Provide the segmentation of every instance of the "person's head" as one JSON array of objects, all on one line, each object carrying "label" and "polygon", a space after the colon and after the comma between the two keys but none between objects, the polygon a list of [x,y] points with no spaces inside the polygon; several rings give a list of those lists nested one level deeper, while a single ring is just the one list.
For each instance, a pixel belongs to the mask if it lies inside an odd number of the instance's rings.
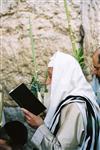
[{"label": "person's head", "polygon": [[0,138],[6,140],[9,145],[14,146],[12,145],[16,146],[14,145],[18,146],[16,145],[20,146],[24,145],[27,141],[28,133],[27,129],[24,124],[16,120],[15,121],[11,121],[6,123],[0,130]]},{"label": "person's head", "polygon": [[95,74],[97,78],[100,78],[100,48],[98,48],[93,54],[93,58],[92,56],[93,62],[93,74]]}]

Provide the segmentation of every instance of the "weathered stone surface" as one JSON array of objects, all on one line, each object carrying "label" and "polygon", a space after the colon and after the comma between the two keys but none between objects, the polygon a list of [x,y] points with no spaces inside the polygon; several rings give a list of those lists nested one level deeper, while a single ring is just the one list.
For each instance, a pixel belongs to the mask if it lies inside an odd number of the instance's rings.
[{"label": "weathered stone surface", "polygon": [[[53,53],[58,50],[70,53],[72,53],[72,46],[71,41],[69,35],[68,23],[65,12],[63,0],[23,0],[2,0],[2,8],[0,12],[1,18],[0,32],[1,40],[1,49],[2,47],[1,56],[1,69],[0,67],[1,75],[1,83],[3,87],[4,97],[4,103],[8,105],[16,104],[9,98],[8,93],[14,87],[24,81],[26,84],[30,84],[34,70],[34,66],[32,62],[32,53],[30,40],[29,35],[29,16],[32,24],[32,33],[35,41],[36,61],[38,65],[39,76],[42,81],[44,79],[44,75],[48,60]],[[75,39],[78,47],[83,40],[83,42],[85,53],[86,51],[86,56],[90,57],[91,51],[93,51],[96,46],[100,44],[100,5],[100,1],[96,0],[86,0],[84,1],[78,0],[74,1],[68,1],[68,7],[70,11],[71,24],[73,31],[75,34]]]},{"label": "weathered stone surface", "polygon": [[100,46],[100,1],[96,0],[89,0],[87,1],[82,1],[82,24],[84,32],[84,48],[86,53],[94,51],[96,47]]}]

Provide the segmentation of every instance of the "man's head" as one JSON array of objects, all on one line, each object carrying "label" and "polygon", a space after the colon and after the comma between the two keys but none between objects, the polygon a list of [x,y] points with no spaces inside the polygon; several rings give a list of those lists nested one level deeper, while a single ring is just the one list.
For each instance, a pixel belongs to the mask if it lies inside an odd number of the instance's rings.
[{"label": "man's head", "polygon": [[100,78],[100,48],[99,48],[94,52],[93,57],[93,74],[95,74],[97,78]]},{"label": "man's head", "polygon": [[52,118],[53,117],[56,110],[60,102],[66,98],[67,96],[72,95],[76,95],[85,96],[91,99],[91,102],[93,99],[93,103],[95,98],[95,97],[91,87],[88,83],[84,76],[84,75],[79,64],[76,59],[72,56],[68,54],[62,53],[64,52],[57,51],[50,59],[50,60],[48,64],[48,78],[46,82],[47,85],[51,85],[50,89],[49,102],[48,112],[45,119],[45,122],[48,127],[50,127],[51,122]]}]

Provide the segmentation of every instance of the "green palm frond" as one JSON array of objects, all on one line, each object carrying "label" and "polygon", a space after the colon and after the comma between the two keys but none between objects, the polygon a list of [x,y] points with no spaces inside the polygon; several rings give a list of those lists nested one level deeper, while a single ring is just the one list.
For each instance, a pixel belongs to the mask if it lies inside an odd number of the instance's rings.
[{"label": "green palm frond", "polygon": [[38,76],[37,75],[37,66],[36,61],[35,48],[35,41],[32,34],[32,25],[29,17],[29,34],[31,42],[32,56],[33,60],[31,61],[33,61],[34,69],[34,78],[31,80],[35,80],[33,79],[37,80]]},{"label": "green palm frond", "polygon": [[[73,55],[77,60],[82,68],[83,70],[85,65],[84,60],[84,56],[83,49],[81,48],[77,48],[76,43],[75,34],[72,29],[71,23],[70,10],[68,6],[67,0],[64,0],[64,6],[67,20],[68,24],[68,30],[69,28],[68,32],[69,30],[69,34],[71,41],[72,45]],[[82,48],[82,45],[81,46]]]},{"label": "green palm frond", "polygon": [[36,62],[35,46],[35,41],[32,34],[32,26],[30,18],[29,19],[29,35],[31,43],[32,55],[32,60],[34,68],[34,70],[31,82],[31,90],[33,94],[37,97],[38,97],[38,92],[44,91],[45,93],[46,89],[46,85],[40,82],[38,75],[38,66]]}]

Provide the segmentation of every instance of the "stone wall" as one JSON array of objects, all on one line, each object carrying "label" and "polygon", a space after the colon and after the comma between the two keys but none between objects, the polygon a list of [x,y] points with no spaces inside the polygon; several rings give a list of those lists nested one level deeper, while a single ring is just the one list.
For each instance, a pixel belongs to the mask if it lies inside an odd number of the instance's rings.
[{"label": "stone wall", "polygon": [[[38,66],[38,70],[41,81],[44,79],[44,75],[49,58],[54,52],[58,50],[70,53],[72,53],[72,46],[71,41],[69,35],[68,23],[66,17],[63,0],[2,0],[1,7],[1,21],[0,30],[3,32],[0,32],[1,38],[1,49],[2,47],[1,56],[1,66],[0,70],[1,74],[1,83],[3,87],[4,96],[4,100],[5,104],[13,104],[8,95],[8,91],[9,91],[14,87],[22,82],[28,84],[31,82],[32,76],[34,72],[34,66],[32,60],[32,53],[30,40],[29,35],[29,18],[30,18],[32,26],[33,37],[35,42],[36,60]],[[78,47],[82,44],[84,48],[84,51],[88,57],[87,58],[91,57],[90,53],[100,44],[100,12],[99,14],[100,8],[100,1],[96,0],[77,0],[71,1],[67,0],[70,11],[71,19],[71,25],[75,35],[76,42]]]}]

